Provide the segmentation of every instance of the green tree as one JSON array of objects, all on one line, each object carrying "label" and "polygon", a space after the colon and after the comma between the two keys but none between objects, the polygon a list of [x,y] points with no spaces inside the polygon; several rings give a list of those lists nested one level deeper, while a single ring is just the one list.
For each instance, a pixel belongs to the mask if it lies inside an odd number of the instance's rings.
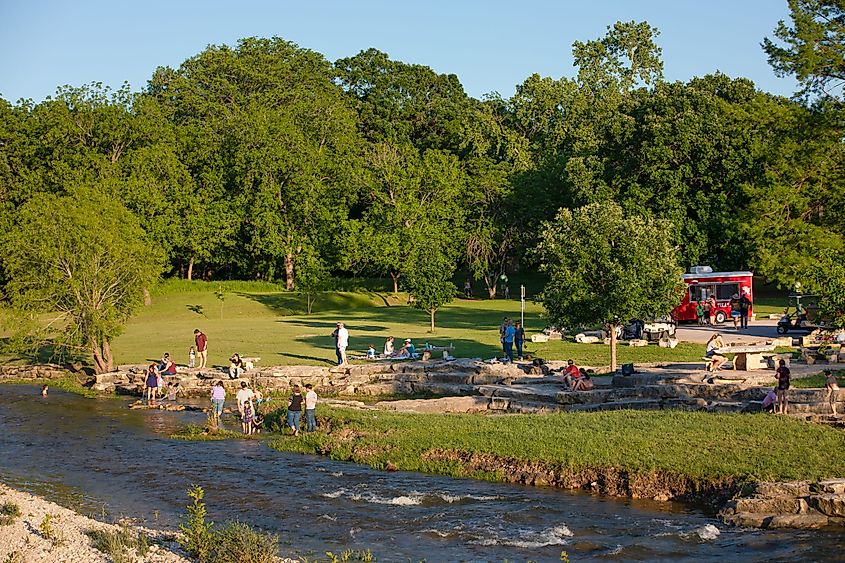
[{"label": "green tree", "polygon": [[299,292],[305,296],[306,300],[306,313],[310,316],[315,301],[318,294],[327,289],[330,277],[328,268],[320,256],[311,246],[307,246],[305,251],[300,255],[296,272],[296,285]]},{"label": "green tree", "polygon": [[9,280],[6,291],[15,309],[26,315],[37,313],[56,314],[50,325],[61,330],[55,341],[64,351],[84,350],[91,354],[95,373],[110,372],[115,364],[109,342],[121,333],[125,322],[143,301],[143,293],[159,276],[161,259],[148,241],[136,218],[119,202],[104,194],[98,186],[75,188],[72,194],[57,197],[45,194],[36,196],[19,208],[15,226],[3,236],[4,259],[3,266]]},{"label": "green tree", "polygon": [[573,327],[603,325],[611,334],[611,369],[616,370],[616,328],[631,318],[652,318],[666,314],[679,303],[683,288],[677,254],[671,243],[671,223],[634,215],[626,216],[620,206],[614,203],[589,204],[575,210],[561,209],[554,221],[546,223],[536,250],[542,269],[550,278],[540,296],[550,321],[561,326]]},{"label": "green tree", "polygon": [[430,318],[430,332],[435,333],[435,314],[444,305],[449,303],[456,295],[457,289],[452,280],[455,269],[455,262],[443,245],[445,241],[437,239],[427,235],[424,239],[414,244],[403,268],[403,284],[412,298],[411,305],[428,313]]},{"label": "green tree", "polygon": [[762,45],[776,74],[780,76],[794,75],[802,87],[799,94],[805,97],[816,96],[841,100],[845,86],[845,4],[840,0],[788,0],[792,26],[781,20],[773,33],[780,44],[766,37]]},{"label": "green tree", "polygon": [[804,280],[803,287],[819,295],[819,312],[822,319],[829,320],[834,327],[845,328],[845,252],[831,252],[822,256],[804,272],[802,279]]}]

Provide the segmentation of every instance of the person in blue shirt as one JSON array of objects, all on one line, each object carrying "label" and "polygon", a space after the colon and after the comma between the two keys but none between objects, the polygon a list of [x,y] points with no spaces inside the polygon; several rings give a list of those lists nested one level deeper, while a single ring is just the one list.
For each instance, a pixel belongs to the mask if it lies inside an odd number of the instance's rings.
[{"label": "person in blue shirt", "polygon": [[505,329],[503,339],[503,345],[505,354],[507,358],[510,362],[514,361],[513,351],[513,347],[515,335],[516,332],[512,321],[509,320]]}]

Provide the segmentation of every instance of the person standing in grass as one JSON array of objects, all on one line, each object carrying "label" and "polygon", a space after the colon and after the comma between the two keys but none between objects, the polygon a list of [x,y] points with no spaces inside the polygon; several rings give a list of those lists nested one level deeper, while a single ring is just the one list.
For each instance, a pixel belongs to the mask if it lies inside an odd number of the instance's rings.
[{"label": "person standing in grass", "polygon": [[518,360],[523,360],[523,348],[525,340],[525,332],[520,321],[515,321],[515,328],[514,343],[516,347]]},{"label": "person standing in grass", "polygon": [[827,393],[827,397],[833,416],[837,416],[836,405],[837,396],[839,389],[838,383],[836,378],[833,374],[831,370],[824,370],[825,380],[825,386]]},{"label": "person standing in grass", "polygon": [[205,368],[207,363],[207,344],[208,340],[206,335],[198,329],[195,329],[194,332],[196,348],[199,361],[198,368]]},{"label": "person standing in grass", "polygon": [[214,386],[211,393],[212,413],[216,423],[220,418],[222,416],[226,393],[222,380],[219,380]]},{"label": "person standing in grass", "polygon": [[301,419],[303,401],[303,397],[301,394],[299,385],[295,383],[291,397],[289,398],[286,422],[288,427],[290,427],[294,436],[298,436],[299,432],[299,427]]},{"label": "person standing in grass", "polygon": [[311,383],[305,385],[306,390],[305,401],[306,432],[312,432],[316,431],[316,408],[318,397]]},{"label": "person standing in grass", "polygon": [[348,346],[349,333],[343,322],[337,322],[336,329],[332,332],[332,336],[335,340],[336,353],[338,365],[345,365],[347,361],[346,351]]},{"label": "person standing in grass", "polygon": [[788,414],[788,402],[787,393],[790,387],[790,370],[785,366],[785,362],[782,358],[779,362],[779,366],[776,371],[776,376],[778,383],[777,387],[778,407],[776,411],[779,414]]}]

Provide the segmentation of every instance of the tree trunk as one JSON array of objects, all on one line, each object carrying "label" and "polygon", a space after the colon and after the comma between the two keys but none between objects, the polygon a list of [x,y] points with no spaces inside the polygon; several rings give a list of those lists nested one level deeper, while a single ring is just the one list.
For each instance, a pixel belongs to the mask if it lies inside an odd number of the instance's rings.
[{"label": "tree trunk", "polygon": [[194,257],[192,255],[189,261],[187,272],[187,280],[190,281],[192,280],[193,272],[194,261]]},{"label": "tree trunk", "polygon": [[292,253],[287,253],[284,257],[284,261],[286,284],[286,289],[289,291],[293,291],[295,288],[294,273],[294,257]]},{"label": "tree trunk", "polygon": [[316,296],[315,295],[310,293],[306,293],[306,297],[307,313],[309,316],[312,312],[312,309],[314,301]]},{"label": "tree trunk", "polygon": [[433,333],[435,332],[435,319],[436,309],[432,309],[429,311],[430,315],[430,332]]},{"label": "tree trunk", "polygon": [[149,289],[145,287],[143,291],[144,306],[149,306],[152,304],[152,300],[151,295]]},{"label": "tree trunk", "polygon": [[398,294],[398,282],[400,275],[400,273],[391,271],[392,272],[389,272],[393,282],[393,293],[394,295]]},{"label": "tree trunk", "polygon": [[617,324],[610,324],[610,336],[611,358],[611,372],[615,374],[617,367],[617,354],[616,345],[617,341],[616,332]]},{"label": "tree trunk", "polygon": [[491,279],[489,275],[486,274],[483,276],[489,299],[495,299],[497,291],[497,286],[496,282],[498,278],[496,277],[492,278],[492,284]]},{"label": "tree trunk", "polygon": [[97,340],[92,338],[90,344],[94,365],[95,374],[107,373],[113,371],[113,360],[108,341],[104,341],[101,345]]}]

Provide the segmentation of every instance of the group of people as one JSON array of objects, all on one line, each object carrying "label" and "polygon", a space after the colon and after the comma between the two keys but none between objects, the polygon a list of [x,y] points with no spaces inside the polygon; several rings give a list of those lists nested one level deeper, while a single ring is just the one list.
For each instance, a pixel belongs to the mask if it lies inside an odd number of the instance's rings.
[{"label": "group of people", "polygon": [[[734,329],[747,329],[752,302],[746,293],[741,295],[734,293],[729,301],[730,311],[730,317],[733,321]],[[707,299],[701,300],[696,303],[696,313],[697,321],[699,326],[704,326],[708,325],[713,326],[717,326],[717,316],[719,309],[717,300],[715,295],[711,294]]]},{"label": "group of people", "polygon": [[[318,397],[310,383],[305,385],[306,392],[303,397],[299,384],[294,384],[287,405],[286,426],[294,436],[298,436],[303,410],[305,414],[306,432],[316,432],[316,409]],[[246,381],[242,381],[236,396],[236,401],[243,433],[247,435],[260,432],[265,418],[257,409],[265,400],[259,391],[252,390]],[[217,426],[222,415],[226,398],[226,390],[222,380],[216,382],[211,392],[212,415]]]},{"label": "group of people", "polygon": [[589,391],[594,389],[594,385],[588,373],[583,369],[578,367],[572,359],[569,359],[566,366],[563,371],[563,381],[571,391]]},{"label": "group of people", "polygon": [[516,348],[516,355],[519,360],[523,360],[523,348],[525,341],[525,332],[523,327],[521,321],[514,321],[504,316],[499,332],[504,354],[504,359],[512,363],[514,360],[514,345]]},{"label": "group of people", "polygon": [[181,391],[178,382],[172,382],[167,385],[166,376],[171,376],[177,374],[176,365],[170,357],[169,353],[165,353],[160,362],[156,363],[151,363],[146,370],[144,378],[144,391],[142,395],[146,397],[147,404],[152,406],[156,404],[156,401],[165,397],[165,385],[167,388],[167,399],[174,402]]},{"label": "group of people", "polygon": [[[386,358],[409,359],[416,357],[416,348],[412,341],[409,337],[405,339],[402,347],[397,350],[394,345],[395,340],[393,336],[388,336],[384,344],[382,353],[380,358]],[[371,344],[368,349],[368,359],[376,359],[380,357],[375,354],[375,349]]]}]

